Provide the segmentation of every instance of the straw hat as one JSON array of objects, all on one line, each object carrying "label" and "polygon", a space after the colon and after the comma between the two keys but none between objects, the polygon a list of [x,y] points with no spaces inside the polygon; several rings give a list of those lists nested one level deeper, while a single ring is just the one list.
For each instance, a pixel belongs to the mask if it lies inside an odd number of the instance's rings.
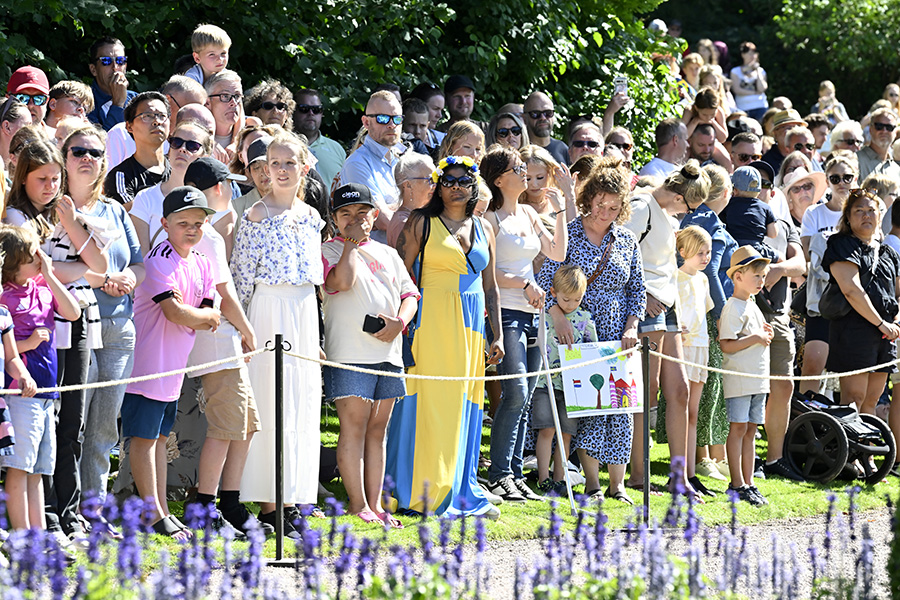
[{"label": "straw hat", "polygon": [[800,167],[785,176],[781,188],[787,197],[790,188],[805,181],[809,181],[814,184],[813,202],[818,201],[823,195],[827,188],[826,175],[822,172],[808,172],[804,167]]},{"label": "straw hat", "polygon": [[727,271],[727,277],[732,278],[735,271],[740,268],[761,260],[766,264],[771,263],[770,259],[764,258],[756,249],[749,245],[745,245],[738,248],[732,255],[730,261],[730,267]]}]

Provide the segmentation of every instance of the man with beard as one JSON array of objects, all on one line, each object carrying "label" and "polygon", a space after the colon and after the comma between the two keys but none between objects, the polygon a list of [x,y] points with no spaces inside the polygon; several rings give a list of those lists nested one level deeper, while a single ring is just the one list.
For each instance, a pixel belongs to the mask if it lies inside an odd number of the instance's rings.
[{"label": "man with beard", "polygon": [[371,95],[361,122],[369,133],[360,147],[347,158],[339,177],[340,187],[349,183],[356,183],[364,185],[370,189],[379,212],[375,226],[381,239],[373,235],[376,241],[386,242],[386,230],[393,212],[389,207],[397,203],[399,194],[395,182],[393,169],[400,156],[407,148],[401,144],[401,127],[403,120],[402,108],[395,95],[387,91],[378,91]]},{"label": "man with beard", "polygon": [[320,130],[324,109],[319,91],[313,89],[301,89],[296,96],[297,105],[293,116],[295,132],[301,133],[307,137],[309,149],[318,161],[314,169],[321,175],[327,187],[331,187],[333,181],[342,168],[346,159],[346,153],[339,143],[321,134]]},{"label": "man with beard", "polygon": [[124,115],[127,131],[134,139],[136,149],[133,155],[126,159],[109,172],[104,183],[104,194],[108,197],[116,200],[129,209],[136,194],[141,190],[166,180],[170,173],[170,167],[163,150],[163,145],[169,134],[169,106],[166,96],[158,92],[144,92],[136,96],[125,108]]},{"label": "man with beard", "polygon": [[869,129],[871,138],[870,143],[856,154],[859,162],[859,181],[861,184],[870,173],[885,173],[896,179],[900,179],[900,169],[894,161],[891,152],[891,147],[894,137],[897,118],[894,112],[889,107],[876,110],[872,113]]},{"label": "man with beard", "polygon": [[548,95],[542,92],[537,91],[528,96],[524,104],[524,118],[532,144],[545,148],[559,164],[569,164],[568,146],[560,140],[551,137],[556,116],[553,102]]},{"label": "man with beard", "polygon": [[703,166],[717,163],[713,159],[713,154],[715,147],[715,131],[712,125],[705,123],[698,124],[689,139],[689,158],[694,158]]}]

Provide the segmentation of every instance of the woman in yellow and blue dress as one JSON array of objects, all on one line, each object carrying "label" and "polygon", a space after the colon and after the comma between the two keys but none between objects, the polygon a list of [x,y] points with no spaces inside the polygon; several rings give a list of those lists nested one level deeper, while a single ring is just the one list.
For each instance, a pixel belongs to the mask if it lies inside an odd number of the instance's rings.
[{"label": "woman in yellow and blue dress", "polygon": [[[472,158],[451,156],[441,160],[432,177],[438,185],[428,205],[413,212],[399,238],[396,248],[422,291],[412,350],[416,365],[408,370],[412,374],[443,376],[484,376],[485,307],[489,325],[495,333],[488,352],[488,363],[496,364],[503,358],[503,342],[500,324],[499,294],[494,273],[494,239],[492,228],[482,219],[473,215],[477,196],[478,170]],[[388,436],[386,471],[395,486],[392,491],[401,511],[480,515],[497,519],[500,510],[489,503],[476,482],[484,399],[483,381],[410,380],[407,387],[408,395],[395,406]]]}]

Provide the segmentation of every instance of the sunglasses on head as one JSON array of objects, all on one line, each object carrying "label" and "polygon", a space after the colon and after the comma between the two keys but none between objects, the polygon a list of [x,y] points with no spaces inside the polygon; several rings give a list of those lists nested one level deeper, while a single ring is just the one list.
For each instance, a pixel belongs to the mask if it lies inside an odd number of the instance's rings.
[{"label": "sunglasses on head", "polygon": [[805,143],[807,144],[799,143],[795,143],[793,147],[797,151],[802,151],[804,148],[809,151],[814,151],[816,147],[814,143]]},{"label": "sunglasses on head", "polygon": [[802,191],[812,191],[815,187],[813,183],[809,182],[800,185],[792,186],[788,191],[792,193],[798,193]]},{"label": "sunglasses on head", "polygon": [[522,128],[518,126],[514,126],[509,128],[497,128],[497,137],[502,138],[506,138],[511,134],[517,136],[521,135],[522,131]]},{"label": "sunglasses on head", "polygon": [[843,143],[847,145],[853,145],[860,146],[864,143],[863,140],[856,140],[858,139],[848,138],[850,139],[845,139],[839,140]]},{"label": "sunglasses on head", "polygon": [[449,175],[444,175],[441,179],[441,185],[446,188],[451,188],[455,186],[464,187],[471,187],[475,185],[475,180],[472,176],[466,175],[462,175],[458,177],[454,177]]},{"label": "sunglasses on head", "polygon": [[762,158],[762,154],[749,154],[739,153],[737,156],[741,162],[746,163],[758,161]]},{"label": "sunglasses on head", "polygon": [[518,175],[525,175],[527,172],[527,166],[523,163],[522,163],[507,169],[502,173],[505,173],[511,171]]},{"label": "sunglasses on head", "polygon": [[591,140],[587,141],[580,140],[572,142],[572,146],[576,148],[582,148],[586,146],[592,149],[597,148],[600,144],[599,142]]},{"label": "sunglasses on head", "polygon": [[109,66],[113,64],[114,61],[117,66],[122,66],[126,65],[127,61],[127,56],[120,56],[114,57],[104,56],[96,58],[96,62],[98,62],[104,66]]},{"label": "sunglasses on head", "polygon": [[32,104],[35,106],[42,106],[48,101],[49,97],[44,94],[39,94],[33,95],[21,93],[18,93],[14,95],[16,99],[20,102],[24,104]]},{"label": "sunglasses on head", "polygon": [[845,174],[841,175],[833,174],[828,176],[828,180],[832,185],[836,185],[842,182],[848,184],[852,182],[854,178],[854,174]]},{"label": "sunglasses on head", "polygon": [[629,151],[633,148],[633,144],[622,142],[608,142],[607,145],[619,148],[621,150],[625,151]]},{"label": "sunglasses on head", "polygon": [[317,115],[322,114],[324,109],[322,105],[298,105],[296,108],[297,111],[304,114],[312,113]]},{"label": "sunglasses on head", "polygon": [[268,101],[266,101],[261,104],[261,109],[266,110],[272,110],[276,108],[281,111],[285,111],[288,105],[284,102],[279,102],[275,103]]},{"label": "sunglasses on head", "polygon": [[889,123],[885,123],[873,122],[872,124],[876,131],[884,131],[893,132],[895,128],[895,125]]},{"label": "sunglasses on head", "polygon": [[392,122],[395,125],[401,125],[404,119],[403,115],[372,114],[367,114],[366,117],[370,118],[374,118],[376,123],[380,125],[386,125]]},{"label": "sunglasses on head", "polygon": [[542,117],[546,119],[550,119],[554,116],[555,112],[553,109],[545,109],[547,110],[528,111],[527,113],[530,117],[532,119],[536,120]]},{"label": "sunglasses on head", "polygon": [[69,148],[72,155],[77,158],[82,158],[88,155],[95,159],[99,159],[103,157],[104,153],[103,149],[86,148],[77,146],[74,146]]},{"label": "sunglasses on head", "polygon": [[196,153],[202,148],[202,144],[196,141],[188,140],[175,136],[171,136],[168,140],[171,147],[176,149],[180,149],[183,147],[190,153]]}]

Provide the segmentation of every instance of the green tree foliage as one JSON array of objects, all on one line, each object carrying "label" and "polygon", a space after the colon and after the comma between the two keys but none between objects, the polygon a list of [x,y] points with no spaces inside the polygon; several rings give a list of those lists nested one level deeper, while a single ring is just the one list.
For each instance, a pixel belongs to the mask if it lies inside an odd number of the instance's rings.
[{"label": "green tree foliage", "polygon": [[215,23],[228,31],[233,41],[230,66],[243,75],[246,89],[264,77],[276,77],[293,89],[305,86],[321,89],[330,108],[330,126],[341,130],[346,140],[359,125],[358,114],[375,84],[390,81],[407,91],[423,80],[441,84],[449,73],[469,74],[479,86],[475,117],[488,119],[494,108],[511,101],[521,101],[531,90],[544,89],[552,95],[562,116],[590,113],[602,114],[612,90],[612,77],[626,74],[637,106],[617,119],[632,128],[643,154],[652,156],[652,132],[657,120],[672,113],[674,100],[664,68],[651,60],[651,53],[669,53],[675,50],[645,31],[635,15],[655,8],[661,0],[625,0],[616,3],[598,0],[520,0],[436,2],[432,0],[296,0],[288,3],[232,0],[188,0],[111,2],[104,0],[13,0],[0,7],[0,79],[22,64],[35,64],[49,73],[51,82],[68,77],[89,80],[86,51],[94,39],[108,33],[123,40],[129,59],[129,74],[133,89],[155,88],[171,74],[175,59],[190,52],[190,32],[199,23]]}]

